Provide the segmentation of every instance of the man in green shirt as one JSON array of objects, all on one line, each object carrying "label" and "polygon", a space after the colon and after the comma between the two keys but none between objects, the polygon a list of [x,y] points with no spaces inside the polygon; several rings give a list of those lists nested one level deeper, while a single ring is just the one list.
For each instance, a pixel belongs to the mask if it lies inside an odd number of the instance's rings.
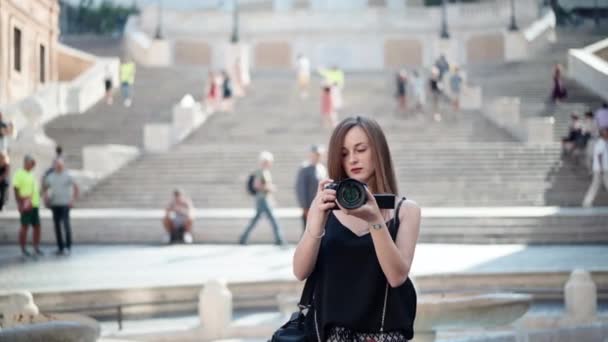
[{"label": "man in green shirt", "polygon": [[40,195],[38,181],[32,171],[35,166],[35,159],[31,156],[27,154],[24,158],[24,166],[14,174],[12,182],[19,213],[21,226],[19,234],[19,241],[22,253],[26,257],[32,255],[26,250],[27,231],[29,226],[33,226],[33,241],[34,251],[36,255],[44,255],[39,248],[41,233],[39,210],[40,200]]},{"label": "man in green shirt", "polygon": [[120,65],[120,71],[121,89],[125,107],[130,107],[132,103],[132,88],[135,82],[136,66],[132,60],[128,60]]}]

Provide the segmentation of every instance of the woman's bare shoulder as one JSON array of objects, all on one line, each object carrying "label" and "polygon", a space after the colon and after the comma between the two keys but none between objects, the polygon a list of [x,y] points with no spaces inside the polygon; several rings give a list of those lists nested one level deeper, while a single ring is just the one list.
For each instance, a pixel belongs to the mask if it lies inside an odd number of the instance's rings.
[{"label": "woman's bare shoulder", "polygon": [[407,199],[403,201],[400,212],[399,213],[399,218],[402,220],[407,217],[412,218],[412,216],[416,217],[420,217],[421,212],[421,208],[420,207],[414,200],[410,199]]}]

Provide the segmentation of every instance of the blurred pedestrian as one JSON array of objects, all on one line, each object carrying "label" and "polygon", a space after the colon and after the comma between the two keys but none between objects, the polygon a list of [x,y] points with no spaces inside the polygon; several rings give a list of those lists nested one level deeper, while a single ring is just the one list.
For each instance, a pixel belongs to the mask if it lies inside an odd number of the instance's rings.
[{"label": "blurred pedestrian", "polygon": [[276,187],[272,179],[271,170],[274,159],[273,154],[267,151],[262,151],[259,157],[260,168],[254,172],[253,186],[255,190],[255,207],[256,211],[255,215],[248,224],[238,242],[243,245],[247,244],[250,233],[258,222],[262,215],[266,215],[270,221],[274,233],[276,245],[284,245],[285,242],[282,236],[281,230],[274,214],[272,193],[276,192]]},{"label": "blurred pedestrian", "polygon": [[297,199],[302,211],[303,228],[306,229],[306,221],[309,209],[313,200],[316,195],[319,182],[323,179],[327,178],[327,169],[322,162],[322,157],[325,150],[323,146],[317,145],[312,145],[309,154],[308,161],[299,169],[296,179],[296,184],[295,186]]}]

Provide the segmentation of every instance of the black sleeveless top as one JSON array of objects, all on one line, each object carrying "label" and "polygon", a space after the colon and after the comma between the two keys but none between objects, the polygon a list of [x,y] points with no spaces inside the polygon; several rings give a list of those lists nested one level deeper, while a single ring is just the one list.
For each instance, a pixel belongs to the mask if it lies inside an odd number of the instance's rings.
[{"label": "black sleeveless top", "polygon": [[[322,240],[314,272],[316,279],[313,302],[319,334],[324,342],[328,330],[333,327],[343,327],[357,332],[366,333],[380,332],[383,311],[384,299],[388,283],[377,258],[370,233],[360,237],[340,223],[340,221],[330,212],[325,228],[325,235]],[[413,325],[416,313],[417,296],[412,283],[409,278],[402,285],[396,288],[388,287],[386,311],[383,332],[399,331],[408,339],[413,338]],[[394,218],[387,223],[391,237],[395,240],[399,225],[398,208]]]}]

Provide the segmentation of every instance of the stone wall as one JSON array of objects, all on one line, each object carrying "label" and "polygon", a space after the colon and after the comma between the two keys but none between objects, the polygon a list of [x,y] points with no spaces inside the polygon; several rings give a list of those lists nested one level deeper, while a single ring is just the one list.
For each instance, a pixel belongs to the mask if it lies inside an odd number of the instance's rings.
[{"label": "stone wall", "polygon": [[600,96],[608,102],[608,60],[605,55],[608,50],[608,39],[605,39],[582,49],[570,49],[568,59],[568,70],[569,76],[573,78],[579,83]]},{"label": "stone wall", "polygon": [[94,65],[95,61],[93,56],[90,56],[79,51],[68,47],[63,44],[59,50],[58,48],[58,80],[64,82],[73,80],[83,73],[88,69]]},{"label": "stone wall", "polygon": [[[46,83],[56,81],[58,77],[57,59],[58,25],[59,6],[57,1],[47,0],[6,0],[1,2],[0,9],[0,103],[8,103],[22,99],[33,93]],[[20,71],[16,62],[15,45],[16,29],[20,32],[21,40],[20,59]]]},{"label": "stone wall", "polygon": [[[307,3],[310,7],[300,6],[307,1],[284,0],[274,2],[273,9],[252,9],[246,6],[241,9],[239,20],[241,43],[247,45],[253,68],[293,68],[297,54],[307,55],[314,67],[320,66],[337,65],[346,70],[372,70],[393,69],[406,66],[430,66],[441,52],[458,64],[481,63],[525,58],[529,39],[524,39],[524,32],[512,33],[505,31],[511,11],[506,1],[487,1],[475,4],[452,4],[447,7],[451,39],[442,42],[437,31],[441,16],[440,8],[414,6],[401,0],[387,1],[312,1]],[[155,31],[158,19],[158,9],[153,6],[144,9],[139,17],[133,17],[127,30],[127,44],[136,60],[145,65],[190,64],[223,68],[226,64],[226,48],[232,27],[232,15],[229,9],[196,9],[188,10],[164,9],[163,16],[164,45],[154,51],[149,33]],[[524,28],[537,22],[537,8],[532,2],[517,0],[518,23]],[[535,32],[543,32],[545,25],[538,24]],[[149,59],[168,56],[154,64]]]}]

